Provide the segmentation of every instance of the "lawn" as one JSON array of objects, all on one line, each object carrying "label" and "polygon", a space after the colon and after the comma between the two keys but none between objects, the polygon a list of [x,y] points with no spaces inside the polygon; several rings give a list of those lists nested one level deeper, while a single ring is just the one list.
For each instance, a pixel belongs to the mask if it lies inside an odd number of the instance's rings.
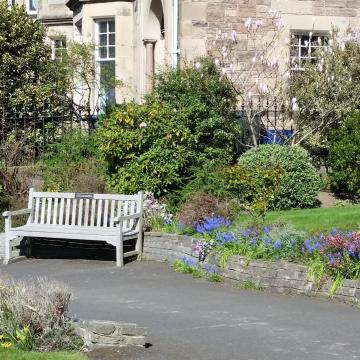
[{"label": "lawn", "polygon": [[6,350],[0,348],[0,359],[3,360],[84,360],[88,359],[86,356],[80,353],[68,352],[38,353],[40,352],[29,352],[17,350]]},{"label": "lawn", "polygon": [[[305,209],[270,212],[266,214],[266,221],[270,223],[281,220],[292,223],[296,229],[310,231],[327,231],[332,229],[335,227],[340,230],[357,230],[360,226],[360,205],[352,205],[354,206],[327,208]],[[241,226],[248,225],[251,221],[251,217],[247,215],[241,215],[235,222],[236,225]]]}]

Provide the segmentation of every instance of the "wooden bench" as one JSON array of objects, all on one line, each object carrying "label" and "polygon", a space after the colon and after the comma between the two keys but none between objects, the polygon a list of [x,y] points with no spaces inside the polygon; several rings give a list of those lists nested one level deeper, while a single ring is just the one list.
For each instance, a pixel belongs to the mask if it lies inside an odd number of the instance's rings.
[{"label": "wooden bench", "polygon": [[[28,208],[15,211],[7,211],[3,213],[5,220],[5,248],[4,265],[10,261],[12,250],[12,241],[24,237],[36,237],[47,238],[104,241],[116,247],[116,266],[123,266],[124,257],[140,255],[142,251],[142,236],[143,196],[142,191],[135,195],[96,194],[48,192],[37,192],[31,188],[29,192]],[[27,214],[27,221],[25,225],[17,227],[12,227],[12,217]],[[123,246],[124,241],[136,239],[135,250],[124,253]]]}]

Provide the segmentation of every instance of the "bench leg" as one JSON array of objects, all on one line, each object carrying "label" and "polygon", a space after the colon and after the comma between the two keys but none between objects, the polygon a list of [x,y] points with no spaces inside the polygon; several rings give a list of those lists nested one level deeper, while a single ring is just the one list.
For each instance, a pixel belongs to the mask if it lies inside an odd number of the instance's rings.
[{"label": "bench leg", "polygon": [[124,261],[123,246],[123,239],[122,228],[122,224],[121,222],[119,229],[119,233],[116,246],[116,266],[121,267],[124,265]]},{"label": "bench leg", "polygon": [[5,236],[4,257],[3,263],[6,265],[8,264],[11,259],[12,249],[12,240],[16,239],[17,237],[7,233]]},{"label": "bench leg", "polygon": [[142,254],[142,244],[143,246],[142,242],[143,240],[142,235],[142,231],[140,231],[138,235],[137,241],[136,243],[136,247],[135,249],[138,253],[138,260],[141,260]]}]

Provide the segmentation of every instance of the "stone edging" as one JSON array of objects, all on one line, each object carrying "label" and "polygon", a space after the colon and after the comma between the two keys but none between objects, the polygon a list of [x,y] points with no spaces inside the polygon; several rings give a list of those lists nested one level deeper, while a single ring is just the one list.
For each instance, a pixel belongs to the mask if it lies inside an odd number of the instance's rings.
[{"label": "stone edging", "polygon": [[89,350],[106,347],[114,347],[137,346],[145,346],[146,342],[146,329],[135,324],[120,323],[109,321],[95,321],[73,320],[73,323],[76,333],[83,338],[85,347]]},{"label": "stone edging", "polygon": [[[251,261],[247,264],[243,257],[236,255],[230,257],[226,267],[222,270],[219,265],[219,259],[215,257],[208,257],[207,262],[214,266],[218,267],[221,275],[227,280],[240,283],[246,281],[250,281],[260,284],[265,289],[279,293],[296,294],[301,294],[318,297],[327,298],[331,287],[331,281],[327,281],[320,290],[313,282],[308,279],[308,270],[306,266],[296,264],[284,261]],[[187,236],[154,232],[146,232],[144,238],[144,258],[150,260],[175,262],[175,260],[185,256],[193,259],[197,259],[193,249],[198,239]],[[357,303],[360,299],[360,281],[350,280],[345,280],[342,287],[337,289],[334,295],[334,299],[350,303]]]}]

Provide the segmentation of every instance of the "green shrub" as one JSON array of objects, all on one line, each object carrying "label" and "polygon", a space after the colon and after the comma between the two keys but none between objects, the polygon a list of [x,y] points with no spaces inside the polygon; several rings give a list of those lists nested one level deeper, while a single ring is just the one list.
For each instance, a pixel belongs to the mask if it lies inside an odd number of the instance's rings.
[{"label": "green shrub", "polygon": [[[294,146],[295,147],[276,145],[262,145],[245,152],[239,159],[238,163],[247,172],[256,174],[258,173],[263,177],[262,171],[266,170],[277,169],[281,174],[280,182],[278,191],[274,194],[274,198],[270,205],[269,209],[280,209],[303,208],[313,207],[318,204],[317,195],[321,187],[321,181],[316,171],[306,150],[300,147]],[[259,186],[266,189],[266,178],[258,178],[254,190],[255,192]],[[253,190],[250,187],[249,191]]]},{"label": "green shrub", "polygon": [[105,183],[101,176],[104,171],[104,168],[97,154],[96,133],[90,134],[81,130],[75,130],[65,135],[64,139],[52,145],[48,151],[44,156],[42,162],[44,169],[44,173],[43,178],[44,182],[43,187],[45,191],[66,191],[89,192],[105,192]]},{"label": "green shrub", "polygon": [[141,106],[133,103],[120,105],[104,122],[99,135],[101,144],[100,149],[108,167],[110,187],[119,192],[132,193],[141,190],[151,191],[157,196],[169,193],[182,188],[193,176],[197,169],[210,161],[223,161],[227,163],[233,159],[235,139],[239,131],[239,126],[234,116],[235,94],[228,81],[220,75],[214,64],[205,59],[200,61],[200,70],[188,65],[180,69],[167,70],[156,77],[154,91]]},{"label": "green shrub", "polygon": [[350,116],[340,128],[332,132],[329,142],[329,163],[331,170],[329,177],[333,190],[358,199],[360,195],[360,113],[357,112]]}]

